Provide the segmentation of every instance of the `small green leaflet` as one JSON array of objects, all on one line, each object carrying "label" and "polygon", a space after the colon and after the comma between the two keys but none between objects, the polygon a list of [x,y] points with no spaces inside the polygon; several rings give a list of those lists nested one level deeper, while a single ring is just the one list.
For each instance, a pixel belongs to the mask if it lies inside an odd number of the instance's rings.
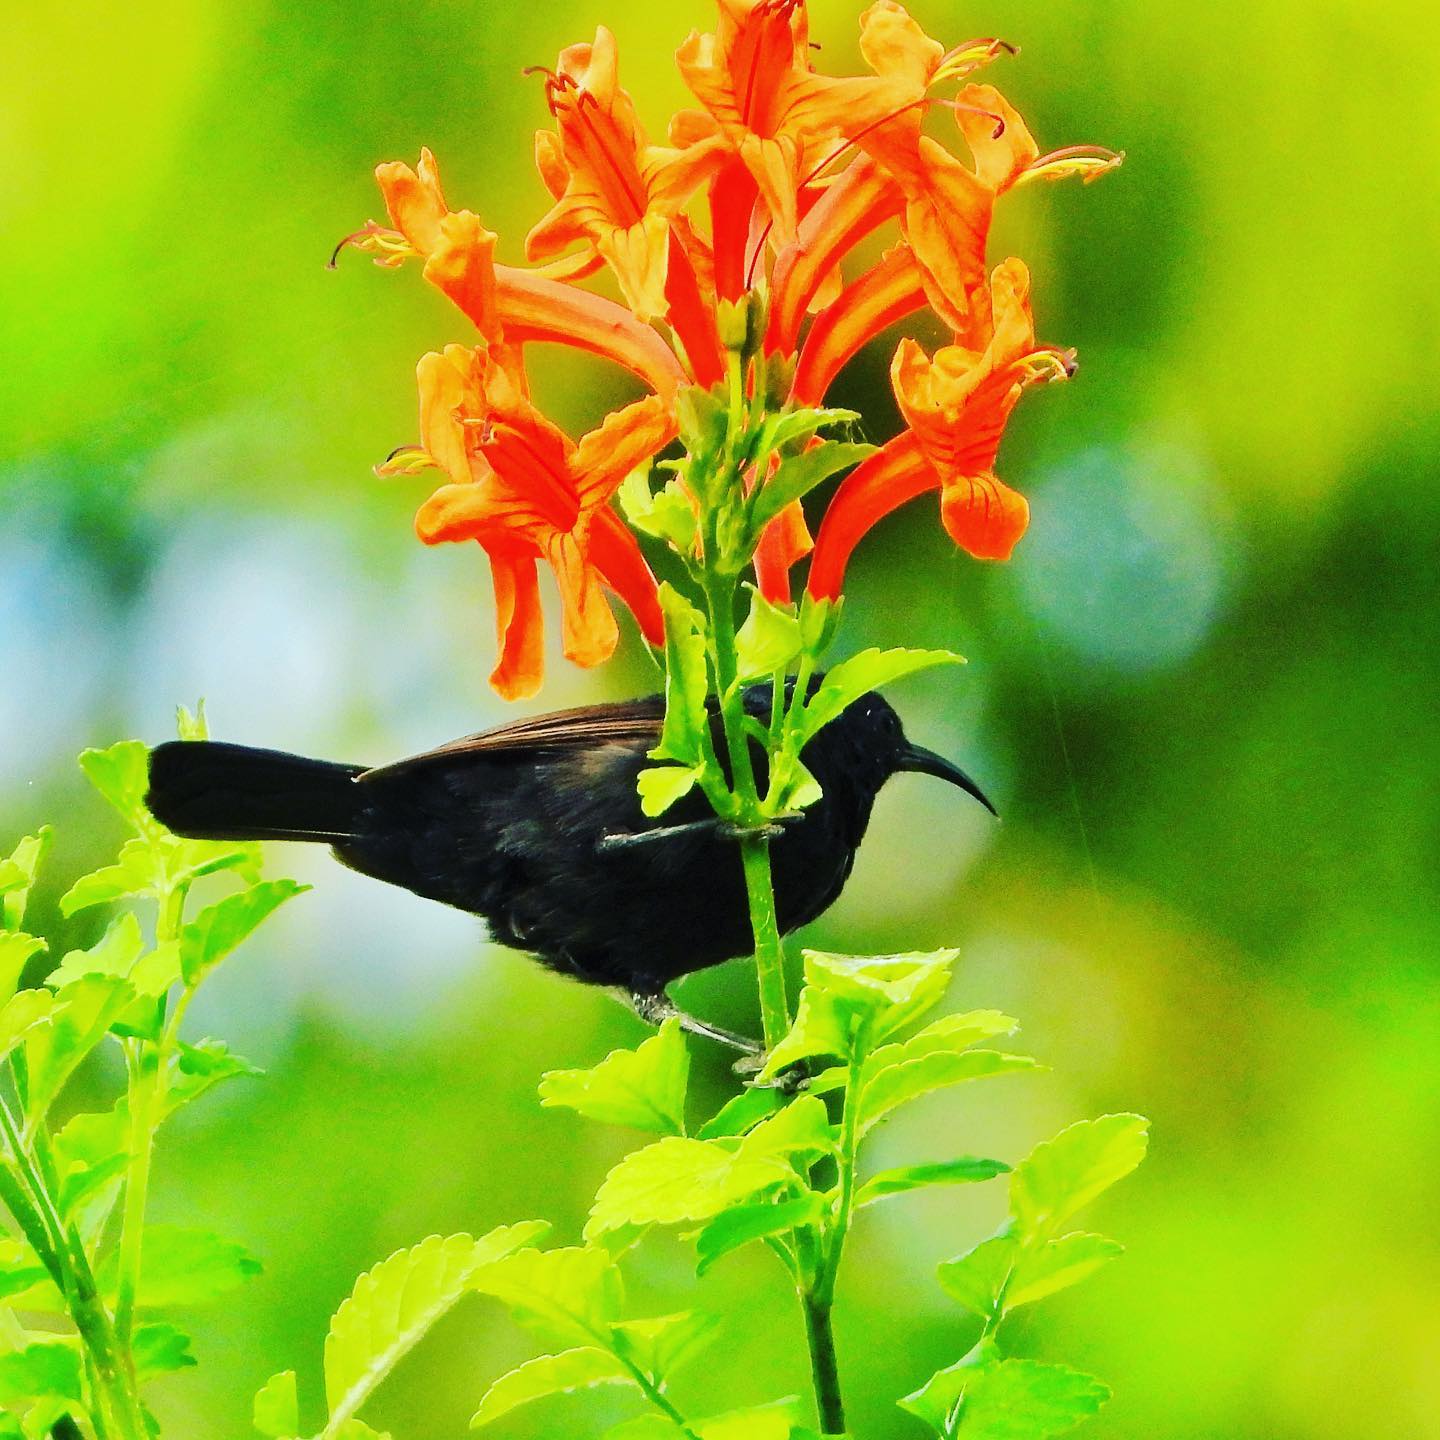
[{"label": "small green leaflet", "polygon": [[1040,1300],[1082,1281],[1123,1253],[1123,1246],[1101,1235],[1079,1232],[1073,1232],[1039,1246],[1022,1250],[1017,1260],[1004,1296],[1005,1311]]},{"label": "small green leaflet", "polygon": [[962,1255],[939,1265],[937,1271],[940,1285],[953,1300],[975,1315],[988,1320],[996,1311],[1013,1269],[1019,1243],[1015,1234],[1005,1231],[981,1242]]},{"label": "small green leaflet", "polygon": [[1018,1023],[1011,1017],[994,1010],[984,1010],[942,1016],[903,1042],[884,1045],[873,1052],[870,1058],[872,1068],[877,1070],[892,1064],[916,1059],[936,1051],[962,1051],[982,1041],[1012,1034]]},{"label": "small green leaflet", "polygon": [[933,1091],[977,1079],[1038,1068],[1032,1057],[985,1050],[968,1050],[963,1052],[935,1051],[916,1059],[888,1065],[868,1078],[863,1089],[858,1124],[862,1136],[899,1107]]},{"label": "small green leaflet", "polygon": [[744,1159],[775,1157],[787,1159],[798,1156],[808,1160],[833,1153],[835,1144],[825,1104],[816,1096],[802,1095],[749,1131],[741,1142],[737,1154]]},{"label": "small green leaflet", "polygon": [[594,1068],[548,1071],[541,1079],[539,1091],[542,1106],[569,1108],[591,1118],[661,1134],[684,1135],[684,1114],[690,1056],[679,1020],[672,1018],[635,1050],[616,1049]]},{"label": "small green leaflet", "polygon": [[190,1337],[173,1325],[165,1323],[153,1323],[138,1327],[133,1334],[132,1347],[138,1379],[143,1381],[158,1375],[196,1366],[197,1362],[190,1350]]},{"label": "small green leaflet", "polygon": [[770,1080],[797,1062],[819,1056],[847,1057],[851,1049],[853,1016],[824,991],[812,984],[807,984],[800,997],[795,1018],[789,1031],[769,1053],[759,1079]]},{"label": "small green leaflet", "polygon": [[229,1050],[220,1040],[206,1037],[193,1045],[180,1042],[166,1094],[165,1117],[198,1098],[216,1085],[233,1078],[254,1077],[263,1073],[259,1068]]},{"label": "small green leaflet", "polygon": [[33,956],[47,949],[45,941],[22,932],[6,931],[0,933],[0,1003],[6,1002],[15,995],[26,964]]},{"label": "small green leaflet", "polygon": [[190,988],[196,987],[210,970],[246,939],[257,926],[284,902],[310,888],[287,879],[260,882],[205,908],[183,928],[180,938],[180,965],[185,984]]},{"label": "small green leaflet", "polygon": [[805,980],[872,1021],[869,1034],[875,1042],[908,1026],[941,1001],[950,981],[952,968],[959,952],[951,948],[932,952],[914,952],[880,956],[857,957],[813,950],[805,951]]},{"label": "small green leaflet", "polygon": [[642,533],[666,541],[681,553],[688,553],[694,545],[698,524],[695,507],[679,480],[672,480],[655,493],[651,492],[647,467],[631,473],[620,485],[617,495],[622,511],[633,527]]},{"label": "small green leaflet", "polygon": [[30,1031],[25,1042],[30,1078],[27,1113],[34,1120],[44,1115],[74,1070],[100,1043],[111,1025],[135,999],[134,989],[124,978],[108,975],[87,975],[66,985],[56,994],[48,1025]]},{"label": "small green leaflet", "polygon": [[642,769],[637,776],[637,789],[641,802],[642,814],[649,818],[658,818],[691,791],[703,776],[704,766],[661,765]]},{"label": "small green leaflet", "polygon": [[744,1090],[725,1104],[719,1112],[701,1126],[697,1137],[705,1140],[742,1135],[780,1108],[784,1098],[776,1087],[752,1087]]},{"label": "small green leaflet", "polygon": [[486,1392],[470,1421],[471,1429],[481,1428],[521,1405],[537,1399],[603,1384],[637,1385],[634,1376],[614,1354],[596,1347],[577,1347],[555,1354],[541,1356],[523,1363],[495,1381]]},{"label": "small green leaflet", "polygon": [[660,742],[649,754],[652,759],[674,761],[687,768],[703,767],[711,751],[704,619],[700,612],[668,583],[660,585],[659,598],[665,621],[666,677],[666,706]]},{"label": "small green leaflet", "polygon": [[[164,1225],[146,1226],[139,1287],[139,1302],[143,1308],[207,1303],[222,1296],[261,1272],[260,1262],[241,1245],[199,1228]],[[116,1283],[114,1251],[110,1252],[98,1275],[102,1291],[112,1294]]]},{"label": "small green leaflet", "polygon": [[44,825],[34,834],[21,839],[8,858],[0,862],[0,920],[5,930],[17,931],[23,922],[29,895],[39,870],[53,841],[53,828]]},{"label": "small green leaflet", "polygon": [[1096,1414],[1110,1396],[1110,1388],[1093,1377],[1065,1366],[1026,1360],[1006,1360],[986,1368],[966,1387],[959,1426],[952,1432],[961,1440],[1049,1440]]},{"label": "small green leaflet", "polygon": [[1002,1161],[976,1157],[963,1157],[947,1162],[900,1167],[880,1172],[864,1183],[856,1194],[855,1205],[860,1208],[885,1198],[932,1186],[982,1182],[1008,1172],[1010,1167]]},{"label": "small green leaflet", "polygon": [[338,1440],[347,1424],[394,1366],[473,1285],[479,1275],[543,1233],[541,1222],[499,1227],[477,1241],[468,1235],[432,1236],[411,1248],[397,1252],[358,1278],[355,1287],[332,1318],[324,1349],[325,1387],[329,1416],[320,1440]]},{"label": "small green leaflet", "polygon": [[758,530],[770,522],[789,504],[799,500],[824,481],[875,453],[876,447],[864,443],[826,442],[782,461],[773,474],[765,481],[755,498],[752,509],[752,525]]},{"label": "small green leaflet", "polygon": [[585,1231],[587,1239],[624,1226],[654,1223],[666,1224],[705,1219],[758,1192],[795,1178],[791,1168],[775,1156],[748,1157],[725,1142],[669,1137],[631,1153],[609,1172],[595,1199]]},{"label": "small green leaflet", "polygon": [[818,1224],[825,1208],[821,1196],[808,1191],[803,1197],[775,1202],[761,1201],[732,1208],[721,1213],[700,1232],[697,1241],[697,1275],[702,1276],[721,1258],[746,1244],[786,1233],[798,1228]]},{"label": "small green leaflet", "polygon": [[58,989],[69,981],[88,975],[110,975],[128,978],[144,947],[138,919],[134,913],[128,911],[115,917],[99,940],[88,949],[69,951],[45,980],[52,989]]},{"label": "small green leaflet", "polygon": [[863,695],[905,676],[938,666],[965,663],[963,658],[949,651],[895,649],[883,651],[872,647],[829,669],[816,692],[805,705],[800,731],[802,744],[841,714],[848,706]]},{"label": "small green leaflet", "polygon": [[147,840],[130,839],[122,847],[116,862],[79,878],[60,899],[61,913],[68,917],[94,905],[134,896],[148,896],[156,894],[164,881],[163,869],[157,852]]},{"label": "small green leaflet", "polygon": [[78,1350],[59,1343],[32,1343],[20,1349],[0,1354],[0,1403],[11,1404],[21,1399],[54,1396],[77,1402],[81,1401],[81,1362]]},{"label": "small green leaflet", "polygon": [[750,613],[735,636],[740,679],[767,677],[786,669],[800,653],[802,642],[798,613],[793,605],[781,607],[766,599],[757,588],[752,587]]},{"label": "small green leaflet", "polygon": [[256,1430],[271,1440],[287,1440],[298,1435],[299,1423],[296,1375],[292,1369],[273,1375],[256,1393],[253,1404],[253,1423]]},{"label": "small green leaflet", "polygon": [[1049,1141],[1041,1143],[1016,1169],[1011,1181],[1011,1212],[1020,1231],[1027,1236],[1049,1236],[1070,1216],[1136,1168],[1146,1153],[1149,1121],[1135,1114],[1116,1114],[1074,1124]]},{"label": "small green leaflet", "polygon": [[620,1275],[612,1258],[599,1248],[565,1247],[549,1250],[522,1249],[495,1264],[483,1268],[474,1279],[473,1289],[497,1299],[511,1311],[515,1319],[552,1347],[563,1348],[594,1343],[607,1335],[619,1312],[621,1297]]},{"label": "small green leaflet", "polygon": [[0,1009],[0,1059],[8,1055],[18,1044],[39,1027],[48,1025],[55,1006],[54,997],[45,989],[31,989],[18,992]]},{"label": "small green leaflet", "polygon": [[624,1354],[651,1375],[667,1376],[714,1340],[719,1323],[716,1317],[704,1311],[685,1311],[665,1315],[616,1322],[610,1329],[616,1343],[612,1347]]},{"label": "small green leaflet", "polygon": [[79,756],[79,764],[91,783],[128,823],[138,830],[144,831],[153,825],[143,801],[148,787],[148,749],[140,740],[119,741],[104,750],[88,749]]}]

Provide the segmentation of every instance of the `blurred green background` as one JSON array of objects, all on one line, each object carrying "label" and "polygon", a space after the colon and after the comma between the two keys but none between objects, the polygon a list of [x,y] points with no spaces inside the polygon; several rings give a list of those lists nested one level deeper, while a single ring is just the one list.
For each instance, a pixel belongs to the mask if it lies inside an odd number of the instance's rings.
[{"label": "blurred green background", "polygon": [[[1011,198],[994,249],[1031,262],[1042,338],[1079,347],[1080,377],[1021,406],[999,468],[1033,500],[1033,530],[1003,570],[954,554],[924,501],[861,547],[845,643],[937,643],[963,650],[972,664],[896,688],[912,734],[966,764],[1000,801],[1003,827],[923,779],[890,786],[847,894],[810,937],[835,949],[964,947],[954,1003],[1010,1008],[1051,1072],[933,1099],[884,1137],[881,1160],[992,1152],[1011,1158],[1071,1119],[1125,1107],[1154,1117],[1153,1159],[1091,1218],[1129,1245],[1125,1262],[1023,1323],[1020,1348],[1094,1369],[1118,1389],[1090,1435],[1261,1440],[1440,1437],[1440,826],[1439,409],[1431,345],[1440,328],[1440,80],[1434,7],[1253,0],[1166,7],[1148,0],[916,2],[912,10],[938,36],[1005,35],[1025,52],[991,72],[1048,146],[1095,140],[1129,152],[1123,171],[1091,189],[1038,187]],[[82,745],[170,734],[173,704],[205,695],[217,735],[350,759],[383,759],[494,722],[488,577],[471,547],[423,552],[408,530],[423,483],[373,480],[369,466],[414,433],[413,360],[466,329],[416,275],[322,265],[336,239],[379,210],[370,167],[433,146],[453,203],[479,210],[511,259],[545,199],[529,159],[543,97],[519,72],[608,23],[652,131],[683,97],[668,53],[710,9],[595,0],[296,6],[240,0],[58,4],[9,14],[0,77],[0,350],[0,836],[55,820],[61,833],[40,913],[61,946],[91,936],[100,916],[60,923],[54,897],[119,838],[73,764]],[[161,1151],[156,1216],[212,1222],[260,1252],[266,1274],[222,1312],[195,1316],[202,1368],[162,1392],[168,1434],[244,1434],[254,1386],[293,1363],[315,1397],[324,1322],[359,1269],[426,1234],[545,1214],[572,1238],[595,1185],[626,1140],[536,1106],[541,1069],[590,1062],[641,1031],[616,1005],[484,944],[472,921],[352,876],[317,853],[276,850],[272,865],[316,884],[216,979],[195,1020],[268,1067],[268,1077],[201,1106]],[[986,1233],[1002,1200],[978,1191],[899,1200],[861,1226],[842,1292],[841,1344],[858,1435],[918,1435],[891,1402],[969,1342],[933,1279],[933,1263]],[[800,1326],[770,1257],[746,1252],[715,1272],[727,1339],[679,1398],[719,1408],[803,1386]],[[476,1304],[405,1365],[373,1416],[411,1440],[459,1434],[484,1385],[527,1344],[500,1314]],[[623,383],[554,353],[534,364],[541,397],[570,426],[592,424]],[[634,649],[601,673],[553,663],[541,707],[580,703],[652,684]],[[682,988],[690,1006],[753,1029],[751,974],[737,963]],[[859,359],[837,389],[889,434],[885,346]],[[598,1433],[590,1410],[560,1405],[506,1420],[507,1437]],[[683,1304],[689,1267],[679,1245],[641,1260],[638,1289]],[[827,69],[854,62],[854,7],[812,5]],[[718,1096],[723,1058],[696,1057]]]}]

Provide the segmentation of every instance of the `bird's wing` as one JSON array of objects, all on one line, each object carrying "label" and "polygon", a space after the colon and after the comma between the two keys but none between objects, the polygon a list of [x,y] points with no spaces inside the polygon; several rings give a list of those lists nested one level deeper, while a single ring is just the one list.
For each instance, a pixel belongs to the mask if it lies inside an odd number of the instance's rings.
[{"label": "bird's wing", "polygon": [[453,741],[426,752],[367,771],[358,777],[361,781],[393,775],[437,761],[471,757],[498,758],[508,755],[522,756],[542,750],[585,748],[611,743],[655,745],[659,741],[664,708],[663,698],[652,696],[637,700],[583,707],[525,718]]}]

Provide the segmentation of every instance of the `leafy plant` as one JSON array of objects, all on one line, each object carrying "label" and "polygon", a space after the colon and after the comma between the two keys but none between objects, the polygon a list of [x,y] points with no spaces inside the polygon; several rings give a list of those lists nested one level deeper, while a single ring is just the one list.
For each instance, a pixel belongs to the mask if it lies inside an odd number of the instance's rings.
[{"label": "leafy plant", "polygon": [[[149,1380],[196,1364],[187,1334],[162,1312],[224,1297],[260,1269],[246,1248],[201,1229],[146,1224],[151,1160],[163,1122],[220,1083],[260,1073],[217,1039],[182,1037],[185,1016],[204,979],[277,908],[304,888],[291,881],[262,879],[258,847],[179,839],[159,826],[146,811],[147,749],[128,740],[81,756],[84,773],[131,830],[115,862],[77,880],[59,901],[65,916],[115,901],[123,905],[94,945],[61,955],[39,986],[22,988],[23,973],[48,947],[23,929],[29,897],[52,837],[48,829],[22,840],[0,867],[4,927],[0,931],[0,1133],[0,1195],[11,1223],[0,1247],[0,1434],[143,1440],[158,1429],[142,1398]],[[124,1089],[107,1108],[65,1115],[60,1105],[70,1080],[103,1049],[123,1060]],[[213,876],[241,887],[189,913],[192,891]],[[205,718],[180,711],[181,737],[202,738]]]},{"label": "leafy plant", "polygon": [[[797,1296],[811,1356],[816,1419],[827,1436],[845,1432],[839,1361],[828,1324],[847,1240],[862,1211],[926,1187],[1006,1181],[1010,1214],[999,1231],[938,1268],[939,1283],[968,1319],[970,1342],[963,1356],[897,1401],[944,1440],[1046,1440],[1094,1414],[1110,1393],[1103,1383],[1066,1366],[1007,1354],[1001,1328],[1011,1313],[1088,1278],[1121,1252],[1115,1241],[1067,1227],[1075,1214],[1136,1167],[1146,1151],[1147,1121],[1123,1113],[1073,1125],[1017,1163],[970,1155],[873,1171],[864,1164],[866,1142],[900,1108],[947,1087],[1033,1070],[1033,1059],[996,1046],[1016,1029],[1011,1017],[986,1010],[928,1018],[948,988],[955,951],[863,958],[809,951],[797,1017],[759,1078],[699,1125],[689,1116],[687,1040],[674,1019],[633,1050],[616,1050],[591,1069],[551,1071],[540,1082],[541,1103],[656,1136],[614,1165],[599,1187],[580,1244],[538,1250],[539,1222],[507,1228],[477,1243],[459,1235],[400,1252],[366,1275],[335,1315],[324,1353],[329,1418],[317,1438],[374,1435],[354,1418],[391,1362],[464,1293],[497,1299],[539,1343],[541,1352],[493,1381],[478,1401],[471,1428],[485,1428],[523,1405],[602,1386],[632,1393],[638,1414],[607,1432],[611,1440],[803,1440],[816,1434],[796,1397],[700,1417],[682,1412],[671,1393],[674,1374],[719,1333],[719,1322],[700,1305],[656,1316],[635,1316],[626,1307],[622,1274],[627,1253],[655,1230],[676,1230],[693,1243],[697,1280],[745,1245],[765,1245]],[[293,1371],[270,1380],[256,1399],[256,1426],[273,1440],[291,1440],[300,1433]],[[792,1097],[762,1083],[803,1060],[814,1070],[808,1090]]]}]

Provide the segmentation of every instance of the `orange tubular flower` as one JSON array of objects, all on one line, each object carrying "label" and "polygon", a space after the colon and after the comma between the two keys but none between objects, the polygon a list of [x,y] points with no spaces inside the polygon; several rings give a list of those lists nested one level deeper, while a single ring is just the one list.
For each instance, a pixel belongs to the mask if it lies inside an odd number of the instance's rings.
[{"label": "orange tubular flower", "polygon": [[624,477],[672,439],[676,428],[664,402],[654,395],[623,408],[576,444],[530,405],[515,370],[491,354],[450,345],[444,353],[426,355],[419,365],[422,443],[428,458],[451,478],[422,505],[416,517],[416,533],[427,545],[474,539],[486,550],[493,571],[500,656],[490,682],[507,700],[529,696],[539,688],[543,671],[543,634],[535,561],[543,558],[554,570],[562,599],[564,654],[576,663],[590,667],[610,658],[618,639],[618,627],[601,584],[609,587],[628,605],[651,643],[664,641],[656,584],[635,539],[607,504]]},{"label": "orange tubular flower", "polygon": [[672,222],[696,189],[724,157],[720,137],[682,150],[647,145],[630,96],[618,83],[616,45],[612,32],[600,27],[593,44],[574,45],[561,52],[555,73],[548,78],[547,95],[559,132],[541,131],[536,136],[536,163],[557,204],[529,233],[526,253],[532,260],[554,256],[576,244],[584,244],[610,266],[632,311],[645,321],[665,313]]},{"label": "orange tubular flower", "polygon": [[693,33],[675,54],[682,75],[705,112],[681,112],[672,128],[672,139],[696,142],[719,136],[743,163],[768,211],[778,243],[792,239],[800,212],[799,194],[807,172],[833,148],[836,138],[877,121],[895,108],[895,90],[884,79],[870,77],[832,78],[816,74],[809,65],[808,25],[803,0],[719,0],[720,18],[715,35]]},{"label": "orange tubular flower", "polygon": [[433,155],[426,149],[416,170],[398,161],[383,164],[375,171],[395,230],[371,226],[350,239],[357,248],[380,252],[381,263],[394,264],[412,255],[424,258],[424,276],[458,306],[488,340],[550,341],[572,345],[610,359],[634,372],[661,395],[672,395],[685,378],[681,365],[659,334],[621,305],[570,285],[514,267],[494,263],[495,237],[471,211],[450,212],[444,197]]},{"label": "orange tubular flower", "polygon": [[1028,295],[1029,273],[1021,262],[1011,258],[995,270],[989,291],[995,327],[983,351],[958,344],[940,349],[929,359],[913,340],[902,341],[892,365],[892,385],[909,428],[861,464],[840,486],[826,513],[816,543],[807,588],[818,599],[839,595],[847,562],[856,544],[873,525],[900,505],[929,489],[941,490],[941,519],[955,542],[977,558],[1006,560],[1029,523],[1026,500],[991,473],[1008,416],[1027,385],[1068,375],[1071,358],[1049,347],[1036,347]]}]

